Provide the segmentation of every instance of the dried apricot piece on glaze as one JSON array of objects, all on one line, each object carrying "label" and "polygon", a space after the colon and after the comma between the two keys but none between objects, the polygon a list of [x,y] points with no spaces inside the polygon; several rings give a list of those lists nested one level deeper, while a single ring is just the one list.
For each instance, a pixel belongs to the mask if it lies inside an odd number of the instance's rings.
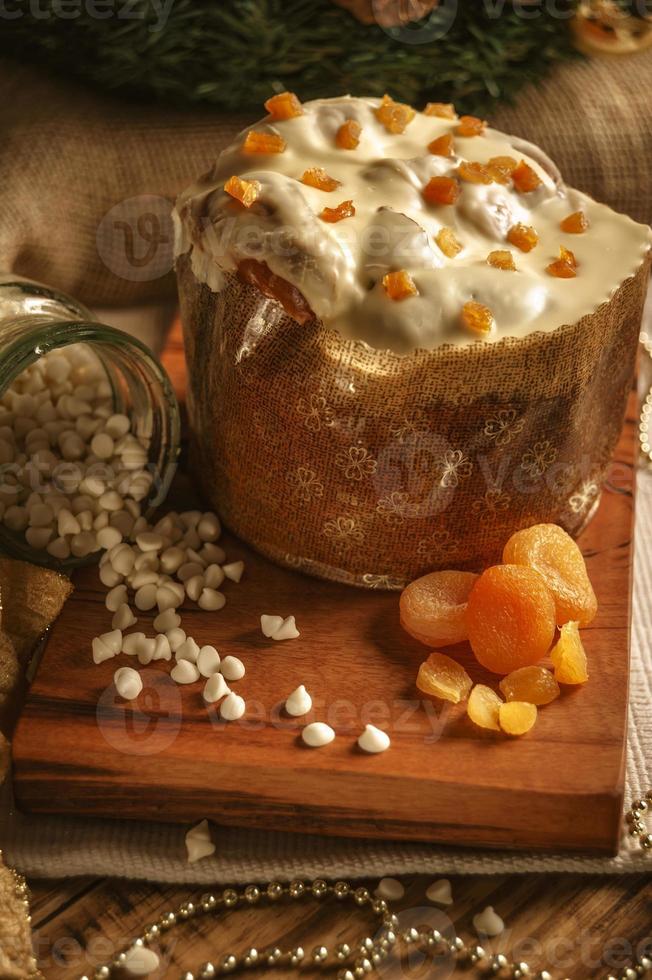
[{"label": "dried apricot piece on glaze", "polygon": [[486,165],[487,170],[495,182],[506,185],[510,182],[512,174],[517,165],[517,161],[510,157],[502,156],[498,156],[490,159]]},{"label": "dried apricot piece on glaze", "polygon": [[597,600],[587,572],[586,565],[581,550],[568,533],[556,524],[539,524],[514,533],[503,549],[503,561],[510,564],[531,567],[539,573],[553,597],[557,626],[572,620],[578,621],[581,626],[587,626],[594,618],[597,611]]},{"label": "dried apricot piece on glaze", "polygon": [[483,135],[487,125],[485,121],[477,117],[469,115],[464,115],[460,117],[458,129],[456,131],[458,136],[467,137],[474,137]]},{"label": "dried apricot piece on glaze", "polygon": [[286,142],[279,134],[264,132],[258,132],[253,130],[248,132],[243,144],[243,151],[247,153],[256,154],[275,154],[282,153],[286,147]]},{"label": "dried apricot piece on glaze", "polygon": [[520,193],[527,193],[535,190],[542,184],[542,180],[533,168],[522,159],[511,175],[515,189]]},{"label": "dried apricot piece on glaze", "polygon": [[315,167],[305,170],[301,178],[301,182],[308,186],[327,192],[331,192],[341,185],[340,181],[332,177],[322,168]]},{"label": "dried apricot piece on glaze", "polygon": [[560,688],[552,673],[544,667],[539,665],[532,665],[517,669],[502,679],[499,684],[499,688],[507,701],[523,701],[538,705],[545,705],[556,699],[560,693]]},{"label": "dried apricot piece on glaze", "polygon": [[402,592],[399,603],[400,621],[403,628],[412,636],[426,645],[439,646],[460,643],[468,638],[465,614],[468,596],[478,576],[472,572],[454,571],[440,571],[427,574],[410,583]]},{"label": "dried apricot piece on glaze", "polygon": [[330,223],[336,223],[345,218],[355,216],[355,207],[352,200],[342,202],[335,208],[324,207],[319,216],[323,220]]},{"label": "dried apricot piece on glaze", "polygon": [[585,232],[589,227],[589,222],[583,211],[577,211],[564,218],[560,223],[560,228],[563,232],[571,234],[580,234]]},{"label": "dried apricot piece on glaze", "polygon": [[577,276],[576,268],[564,259],[560,258],[550,263],[546,268],[546,272],[553,277],[565,279],[571,279]]},{"label": "dried apricot piece on glaze", "polygon": [[580,637],[578,623],[570,621],[564,624],[561,628],[559,639],[551,651],[550,656],[553,663],[555,679],[561,684],[574,685],[585,683],[588,679],[588,660]]},{"label": "dried apricot piece on glaze", "polygon": [[247,208],[251,206],[258,197],[261,190],[261,185],[259,181],[255,180],[246,180],[237,176],[233,176],[228,179],[224,185],[224,191]]},{"label": "dried apricot piece on glaze", "polygon": [[493,250],[487,257],[487,263],[491,266],[503,270],[512,271],[516,271],[516,267],[512,253],[508,250]]},{"label": "dried apricot piece on glaze", "polygon": [[499,718],[500,728],[507,734],[517,736],[523,735],[530,731],[536,722],[537,718],[537,707],[530,703],[519,701],[511,701],[501,705],[499,711]]},{"label": "dried apricot piece on glaze", "polygon": [[575,254],[569,249],[562,245],[560,247],[560,259],[570,265],[573,269],[577,269],[578,263]]},{"label": "dried apricot piece on glaze", "polygon": [[475,301],[467,301],[462,308],[461,317],[463,326],[468,330],[473,333],[483,336],[490,334],[495,325],[495,320],[492,312],[489,307]]},{"label": "dried apricot piece on glaze", "polygon": [[396,134],[400,134],[404,133],[407,126],[414,118],[416,114],[415,110],[410,106],[403,103],[395,102],[389,95],[385,94],[383,98],[380,106],[375,109],[375,113],[376,117],[389,133]]},{"label": "dried apricot piece on glaze", "polygon": [[282,92],[271,97],[265,101],[264,106],[268,113],[276,120],[285,120],[299,116],[304,114],[301,104],[297,96],[291,92]]},{"label": "dried apricot piece on glaze", "polygon": [[433,102],[428,102],[424,109],[423,113],[428,116],[433,116],[441,118],[455,119],[457,114],[454,105],[449,103]]},{"label": "dried apricot piece on glaze", "polygon": [[335,137],[335,141],[338,148],[350,150],[355,149],[359,145],[362,129],[360,124],[355,119],[347,119],[339,128]]},{"label": "dried apricot piece on glaze", "polygon": [[460,179],[470,183],[483,184],[490,184],[494,182],[493,178],[486,165],[477,162],[467,161],[463,161],[458,168],[457,173]]},{"label": "dried apricot piece on glaze", "polygon": [[436,176],[431,178],[423,190],[423,196],[426,201],[431,204],[454,205],[459,197],[460,193],[460,186],[458,181],[453,178],[442,176]]},{"label": "dried apricot piece on glaze", "polygon": [[428,149],[431,154],[446,157],[452,157],[454,154],[454,140],[452,134],[445,134],[428,143]]},{"label": "dried apricot piece on glaze", "polygon": [[391,300],[398,301],[405,299],[411,296],[418,295],[418,291],[413,279],[406,270],[399,270],[388,273],[383,277],[382,282],[384,288],[388,296]]},{"label": "dried apricot piece on glaze", "polygon": [[467,707],[467,713],[470,719],[480,727],[491,730],[500,731],[499,712],[503,700],[487,685],[477,684],[472,690],[469,696]]},{"label": "dried apricot piece on glaze", "polygon": [[466,700],[472,687],[472,680],[464,668],[456,661],[442,653],[434,652],[421,665],[418,672],[416,683],[417,688],[422,692],[431,696],[456,703]]},{"label": "dried apricot piece on glaze", "polygon": [[522,224],[518,224],[511,227],[507,234],[507,240],[516,247],[525,252],[531,251],[538,243],[538,235],[533,227]]},{"label": "dried apricot piece on glaze", "polygon": [[543,578],[534,569],[514,564],[506,564],[489,568],[482,573],[471,590],[467,605],[466,617],[469,641],[477,660],[487,669],[498,674],[507,674],[520,667],[536,663],[548,653],[555,635],[555,604]]},{"label": "dried apricot piece on glaze", "polygon": [[453,230],[447,227],[442,227],[437,234],[435,238],[436,242],[443,254],[450,258],[454,258],[461,251],[463,247],[457,238]]}]

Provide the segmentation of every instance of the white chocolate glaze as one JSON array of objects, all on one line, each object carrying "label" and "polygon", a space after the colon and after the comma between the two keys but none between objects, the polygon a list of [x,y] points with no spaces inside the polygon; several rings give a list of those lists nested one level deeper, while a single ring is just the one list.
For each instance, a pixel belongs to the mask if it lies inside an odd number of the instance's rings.
[{"label": "white chocolate glaze", "polygon": [[[461,323],[463,303],[473,299],[491,308],[497,325],[488,340],[553,330],[595,311],[639,268],[651,243],[650,229],[562,184],[554,165],[535,146],[488,128],[485,135],[470,138],[455,135],[459,121],[417,113],[402,135],[389,133],[374,115],[379,99],[343,97],[305,103],[303,115],[283,121],[263,120],[250,129],[281,134],[287,145],[281,154],[253,155],[242,152],[243,133],[223,152],[210,172],[182,194],[177,203],[177,251],[190,251],[194,274],[216,292],[221,288],[224,271],[234,270],[243,258],[256,258],[299,290],[316,316],[345,337],[401,353],[448,344],[467,344],[478,340]],[[461,196],[453,206],[427,204],[421,192],[432,176],[454,176],[462,160],[484,163],[494,156],[509,156],[530,163],[543,183],[530,193],[519,193],[510,185],[461,183]],[[389,299],[382,284],[383,274],[400,268],[410,272],[419,294],[399,301]],[[261,182],[260,196],[250,208],[240,206],[222,190],[231,175]],[[574,251],[578,264],[576,279],[560,279],[547,274],[546,267],[559,256],[560,244]],[[505,240],[510,227],[518,223],[534,226],[540,243],[526,254]],[[346,119],[356,119],[362,128],[359,146],[354,151],[337,148],[335,133]],[[325,192],[300,182],[304,170],[318,167],[342,183],[335,191]],[[442,227],[452,228],[463,248],[455,258],[446,258],[434,239]],[[333,224],[319,219],[320,210],[352,199],[356,214]],[[516,272],[499,270],[486,264],[489,251],[509,248],[516,264]],[[590,222],[583,234],[562,233],[559,221],[580,209]],[[428,152],[429,142],[446,133],[454,134],[455,157],[447,158]]]}]

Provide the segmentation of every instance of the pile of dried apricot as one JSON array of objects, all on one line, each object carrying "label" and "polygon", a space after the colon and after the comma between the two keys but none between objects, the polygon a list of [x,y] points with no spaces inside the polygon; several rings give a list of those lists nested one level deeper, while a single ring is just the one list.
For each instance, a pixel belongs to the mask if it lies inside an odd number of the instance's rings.
[{"label": "pile of dried apricot", "polygon": [[[417,680],[419,691],[455,703],[467,700],[467,715],[477,726],[519,737],[534,727],[539,708],[554,701],[560,694],[560,685],[581,685],[588,680],[588,662],[578,630],[592,621],[597,611],[597,602],[580,548],[560,526],[541,523],[512,534],[503,550],[503,564],[490,567],[480,574],[456,571],[433,572],[412,582],[400,596],[400,623],[408,633],[428,646],[445,646],[468,641],[478,663],[488,671],[502,676],[497,691],[485,684],[475,684],[462,665],[443,653],[433,652],[421,666]],[[549,656],[553,671],[540,662]]]}]

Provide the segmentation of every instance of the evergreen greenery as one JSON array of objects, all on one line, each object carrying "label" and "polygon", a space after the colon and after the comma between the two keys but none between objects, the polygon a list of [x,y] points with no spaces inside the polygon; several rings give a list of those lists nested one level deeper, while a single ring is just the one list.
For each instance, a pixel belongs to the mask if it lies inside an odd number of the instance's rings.
[{"label": "evergreen greenery", "polygon": [[[38,20],[22,0],[12,0],[23,15],[4,22],[0,31],[0,51],[18,58],[44,63],[96,86],[142,99],[155,98],[174,105],[203,104],[231,110],[258,108],[274,89],[290,88],[303,99],[343,93],[380,95],[387,89],[394,97],[420,105],[425,99],[453,101],[466,112],[487,111],[494,100],[512,100],[528,82],[535,82],[556,62],[573,54],[566,18],[558,16],[562,3],[536,5],[523,17],[524,6],[498,0],[445,0],[426,18],[397,37],[375,25],[366,27],[329,0],[172,0],[167,20],[161,20],[162,0],[92,0],[77,0],[78,17],[61,17],[61,9],[76,9],[73,0],[40,0]],[[449,31],[426,43],[405,43],[431,37],[450,20],[450,10],[458,9]],[[113,6],[111,17],[91,16],[91,12]]]}]

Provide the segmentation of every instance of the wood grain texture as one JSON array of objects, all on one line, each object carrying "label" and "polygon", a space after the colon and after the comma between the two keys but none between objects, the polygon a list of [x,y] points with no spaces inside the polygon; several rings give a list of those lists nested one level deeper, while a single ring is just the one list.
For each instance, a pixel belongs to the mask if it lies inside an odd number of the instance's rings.
[{"label": "wood grain texture", "polygon": [[[584,690],[566,690],[558,701],[542,710],[535,730],[516,741],[479,730],[467,720],[463,706],[442,705],[417,696],[413,678],[428,649],[405,635],[398,625],[397,594],[360,591],[277,568],[227,536],[229,559],[244,558],[247,570],[242,585],[227,587],[227,608],[216,614],[202,613],[192,603],[182,609],[183,627],[201,644],[210,643],[245,660],[248,675],[236,685],[248,703],[244,720],[227,725],[201,699],[201,684],[178,688],[168,677],[168,667],[157,663],[144,670],[145,690],[135,706],[118,700],[112,686],[113,672],[129,658],[93,665],[90,652],[91,637],[110,628],[110,615],[103,607],[104,591],[93,568],[78,574],[75,594],[53,630],[14,737],[14,780],[18,804],[27,810],[186,821],[208,816],[221,823],[350,836],[416,839],[492,847],[585,849],[614,854],[619,843],[628,689],[628,632],[632,546],[634,427],[630,417],[620,441],[611,477],[597,515],[581,539],[600,604],[599,616],[583,634],[593,673]],[[303,723],[282,713],[284,699],[298,683],[305,683],[315,699],[311,718],[326,721],[338,731],[336,741],[320,751],[304,747],[298,734]],[[299,640],[276,644],[261,637],[258,619],[261,613],[295,614],[302,634]],[[393,748],[382,756],[365,756],[354,742],[367,721],[389,731]],[[454,651],[477,682],[492,681],[462,645]],[[168,349],[168,367],[182,388],[181,352],[176,335]],[[137,629],[150,630],[151,615],[142,613]]]},{"label": "wood grain texture", "polygon": [[[452,877],[454,904],[445,915],[427,902],[424,893],[431,879],[416,877],[403,879],[407,895],[394,906],[403,927],[431,925],[443,931],[450,920],[466,941],[475,939],[471,918],[489,904],[505,919],[506,933],[483,944],[490,952],[503,952],[513,960],[526,959],[533,973],[546,966],[556,979],[593,980],[622,972],[632,961],[632,954],[651,943],[652,880],[648,874],[607,877],[574,875],[466,877]],[[182,888],[121,881],[78,879],[61,882],[31,882],[34,935],[42,971],[49,980],[76,980],[119,951],[150,922],[189,898],[196,900],[201,894]],[[157,947],[162,966],[150,980],[177,980],[187,970],[197,973],[199,965],[229,952],[243,953],[251,944],[263,949],[277,945],[287,949],[301,944],[307,951],[322,943],[331,949],[338,943],[361,939],[370,922],[368,914],[329,899],[323,903],[307,902],[260,907],[198,918],[167,934]],[[403,946],[402,954],[384,963],[378,976],[384,980],[450,980],[452,973],[450,961],[437,968],[416,950],[408,954]],[[303,969],[300,974],[287,969],[255,971],[260,980],[286,980],[291,977],[334,978],[334,969]],[[474,978],[480,975],[472,970],[457,974]]]}]

